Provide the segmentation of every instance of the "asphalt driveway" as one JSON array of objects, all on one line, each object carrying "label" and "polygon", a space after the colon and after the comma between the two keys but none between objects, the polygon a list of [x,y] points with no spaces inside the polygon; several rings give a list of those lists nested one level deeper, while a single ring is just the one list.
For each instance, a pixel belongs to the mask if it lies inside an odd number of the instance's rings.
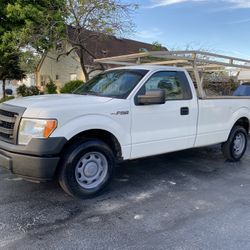
[{"label": "asphalt driveway", "polygon": [[124,163],[118,168],[114,182],[105,194],[97,198],[83,201],[74,199],[64,194],[56,183],[37,184],[24,181],[8,173],[5,169],[0,169],[0,249],[132,249],[227,249],[250,249],[250,146],[243,160],[239,163],[233,163],[225,162],[218,146],[200,149],[195,149]]}]

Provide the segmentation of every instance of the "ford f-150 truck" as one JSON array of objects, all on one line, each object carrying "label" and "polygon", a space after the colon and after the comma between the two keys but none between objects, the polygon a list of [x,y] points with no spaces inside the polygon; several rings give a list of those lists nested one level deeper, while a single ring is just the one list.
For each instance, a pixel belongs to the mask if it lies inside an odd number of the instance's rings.
[{"label": "ford f-150 truck", "polygon": [[160,66],[139,65],[128,67],[123,67],[105,71],[84,84],[72,94],[45,95],[15,99],[0,105],[0,165],[8,169],[13,173],[26,179],[41,181],[48,181],[56,178],[64,190],[71,195],[82,198],[89,197],[97,194],[105,188],[110,181],[117,162],[166,153],[175,151],[221,143],[224,156],[231,161],[239,161],[244,154],[247,146],[247,135],[249,131],[250,109],[250,101],[247,97],[209,98],[203,99],[197,98],[196,89],[188,72],[183,68]]}]

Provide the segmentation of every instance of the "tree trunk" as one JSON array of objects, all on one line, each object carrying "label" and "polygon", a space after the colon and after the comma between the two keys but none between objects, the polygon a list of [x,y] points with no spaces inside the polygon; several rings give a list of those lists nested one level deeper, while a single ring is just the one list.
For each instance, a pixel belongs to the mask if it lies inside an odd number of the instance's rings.
[{"label": "tree trunk", "polygon": [[[82,46],[79,46],[80,54],[80,62],[81,66],[85,79],[85,81],[88,81],[89,80],[89,76],[87,70],[85,66],[84,59],[84,51]],[[81,28],[78,20],[77,19],[76,17],[77,25],[78,23],[77,27],[77,31],[78,35],[77,42],[79,44],[81,44],[81,36],[82,28]]]},{"label": "tree trunk", "polygon": [[7,97],[6,96],[5,89],[6,79],[3,79],[2,82],[2,86],[3,98]]},{"label": "tree trunk", "polygon": [[88,81],[89,80],[89,76],[87,70],[85,66],[84,59],[84,54],[82,49],[80,47],[80,61],[81,67],[83,71],[83,73],[85,77],[85,81]]}]

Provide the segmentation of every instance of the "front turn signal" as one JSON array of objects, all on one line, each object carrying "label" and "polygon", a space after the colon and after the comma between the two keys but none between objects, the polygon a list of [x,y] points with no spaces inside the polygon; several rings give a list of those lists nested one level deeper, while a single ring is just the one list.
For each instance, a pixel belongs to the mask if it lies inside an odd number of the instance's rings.
[{"label": "front turn signal", "polygon": [[57,120],[47,120],[45,124],[44,130],[43,134],[44,138],[48,138],[53,132],[57,127]]}]

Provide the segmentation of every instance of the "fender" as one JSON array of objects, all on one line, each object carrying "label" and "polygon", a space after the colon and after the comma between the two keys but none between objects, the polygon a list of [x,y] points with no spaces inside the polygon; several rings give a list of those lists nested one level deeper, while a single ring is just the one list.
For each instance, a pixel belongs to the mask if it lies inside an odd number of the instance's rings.
[{"label": "fender", "polygon": [[250,109],[247,107],[243,107],[235,111],[232,115],[231,121],[230,124],[230,128],[229,128],[230,130],[228,134],[228,137],[229,135],[231,131],[231,130],[235,124],[238,120],[244,117],[248,118],[248,119],[250,123]]},{"label": "fender", "polygon": [[58,137],[62,136],[69,140],[76,135],[82,132],[89,130],[98,129],[107,131],[114,135],[117,139],[121,146],[124,159],[128,158],[130,156],[131,144],[130,126],[130,122],[125,122],[121,120],[116,120],[106,115],[88,114],[74,119],[60,127],[57,128],[51,136],[52,137]]}]

